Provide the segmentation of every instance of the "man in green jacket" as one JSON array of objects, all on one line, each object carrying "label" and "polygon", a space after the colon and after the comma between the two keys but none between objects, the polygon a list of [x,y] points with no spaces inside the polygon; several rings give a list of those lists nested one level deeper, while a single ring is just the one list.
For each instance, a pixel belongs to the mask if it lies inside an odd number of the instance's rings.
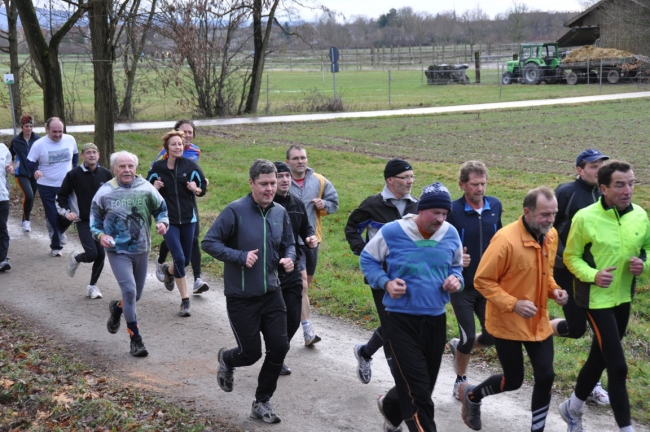
[{"label": "man in green jacket", "polygon": [[646,211],[631,202],[636,181],[630,164],[620,161],[612,161],[598,169],[598,183],[602,196],[599,201],[581,210],[574,216],[564,252],[564,263],[574,276],[575,301],[577,305],[585,309],[594,337],[588,358],[580,371],[575,389],[571,397],[559,406],[560,415],[569,426],[568,431],[582,431],[582,406],[605,369],[609,378],[608,388],[612,410],[620,431],[632,432],[629,399],[626,387],[627,366],[621,342],[628,324],[636,277],[648,270],[650,263],[641,259],[642,254],[650,250],[650,224]]}]

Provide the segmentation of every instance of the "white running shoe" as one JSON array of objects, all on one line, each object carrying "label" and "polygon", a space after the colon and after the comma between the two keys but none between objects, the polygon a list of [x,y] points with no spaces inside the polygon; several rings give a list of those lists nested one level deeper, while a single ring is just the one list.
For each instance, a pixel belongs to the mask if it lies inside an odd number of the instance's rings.
[{"label": "white running shoe", "polygon": [[576,412],[570,409],[570,399],[563,401],[558,407],[558,410],[561,417],[567,424],[567,432],[584,432],[582,421],[583,412]]},{"label": "white running shoe", "polygon": [[321,338],[315,333],[311,324],[310,322],[306,327],[304,325],[303,328],[303,333],[305,344],[305,346],[310,346],[321,341]]},{"label": "white running shoe", "polygon": [[102,295],[100,291],[96,285],[89,285],[87,286],[87,290],[88,296],[92,299],[101,299]]},{"label": "white running shoe", "polygon": [[356,344],[353,349],[353,351],[358,363],[357,368],[357,376],[360,381],[364,384],[368,384],[371,380],[372,374],[372,368],[371,370],[372,362],[372,358],[366,360],[360,353],[361,349],[363,348],[363,344]]},{"label": "white running shoe", "polygon": [[466,376],[464,375],[463,374],[462,379],[463,380],[457,381],[459,380],[455,381],[453,388],[453,392],[452,394],[456,399],[460,401],[461,400],[459,392],[459,387],[460,389],[461,384],[468,381]]},{"label": "white running shoe", "polygon": [[51,256],[54,257],[61,257],[62,255],[62,250],[52,249],[51,252]]},{"label": "white running shoe", "polygon": [[60,236],[60,244],[62,245],[66,245],[68,241],[66,233],[61,233]]},{"label": "white running shoe", "polygon": [[201,278],[197,278],[194,282],[193,287],[193,294],[197,295],[207,291],[209,290],[209,285],[202,280]]},{"label": "white running shoe", "polygon": [[69,258],[69,262],[66,269],[69,277],[74,277],[79,264],[75,258],[79,253],[80,252],[74,251],[70,254]]},{"label": "white running shoe", "polygon": [[610,401],[608,393],[602,386],[600,382],[598,382],[587,399],[595,403],[600,406],[605,406],[610,405]]},{"label": "white running shoe", "polygon": [[22,225],[23,232],[30,232],[31,230],[31,225],[30,221],[24,221],[23,220]]},{"label": "white running shoe", "polygon": [[162,269],[162,264],[156,261],[156,278],[161,282],[165,282],[165,276]]}]

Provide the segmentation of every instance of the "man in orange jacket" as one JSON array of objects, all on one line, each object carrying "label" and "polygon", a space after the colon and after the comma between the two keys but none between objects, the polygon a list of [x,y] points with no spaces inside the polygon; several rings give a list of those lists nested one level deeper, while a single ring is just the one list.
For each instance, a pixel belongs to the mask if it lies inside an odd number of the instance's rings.
[{"label": "man in orange jacket", "polygon": [[528,192],[523,203],[524,215],[496,233],[481,260],[474,279],[474,286],[487,300],[485,327],[494,338],[496,350],[504,373],[494,375],[476,386],[462,383],[459,392],[462,403],[462,418],[466,425],[474,430],[481,430],[480,406],[483,397],[520,388],[524,378],[524,363],[522,345],[525,349],[533,367],[534,383],[531,408],[532,414],[532,432],[543,432],[551,398],[551,390],[554,379],[553,358],[554,354],[552,330],[547,307],[547,300],[552,299],[561,306],[568,301],[567,292],[561,289],[553,278],[553,269],[558,243],[558,235],[553,225],[558,206],[553,190],[542,186]]}]

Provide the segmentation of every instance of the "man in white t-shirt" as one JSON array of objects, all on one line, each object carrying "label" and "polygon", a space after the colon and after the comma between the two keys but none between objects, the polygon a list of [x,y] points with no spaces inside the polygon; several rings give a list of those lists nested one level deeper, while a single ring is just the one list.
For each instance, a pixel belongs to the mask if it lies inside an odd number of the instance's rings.
[{"label": "man in white t-shirt", "polygon": [[10,152],[4,143],[0,143],[0,273],[4,272],[11,269],[7,255],[9,246],[9,234],[7,226],[10,204],[9,198],[10,194],[8,175],[14,173],[14,168],[12,164],[12,157]]},{"label": "man in white t-shirt", "polygon": [[69,226],[71,222],[59,216],[56,207],[56,196],[67,172],[78,165],[78,151],[75,139],[70,135],[63,133],[64,126],[61,120],[55,116],[46,121],[46,135],[35,142],[28,155],[26,163],[33,172],[36,179],[40,197],[43,204],[47,221],[51,229],[51,256],[56,257],[62,256],[61,236]]}]

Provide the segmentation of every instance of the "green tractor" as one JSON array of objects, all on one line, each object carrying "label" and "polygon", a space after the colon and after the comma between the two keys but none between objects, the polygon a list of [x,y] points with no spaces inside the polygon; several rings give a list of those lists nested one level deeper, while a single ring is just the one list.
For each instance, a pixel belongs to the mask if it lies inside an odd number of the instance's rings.
[{"label": "green tractor", "polygon": [[544,81],[550,84],[558,83],[563,77],[563,70],[559,68],[561,60],[557,43],[527,43],[521,45],[519,56],[513,60],[506,63],[506,70],[502,76],[502,83],[506,85],[518,80],[523,84],[539,84]]}]

